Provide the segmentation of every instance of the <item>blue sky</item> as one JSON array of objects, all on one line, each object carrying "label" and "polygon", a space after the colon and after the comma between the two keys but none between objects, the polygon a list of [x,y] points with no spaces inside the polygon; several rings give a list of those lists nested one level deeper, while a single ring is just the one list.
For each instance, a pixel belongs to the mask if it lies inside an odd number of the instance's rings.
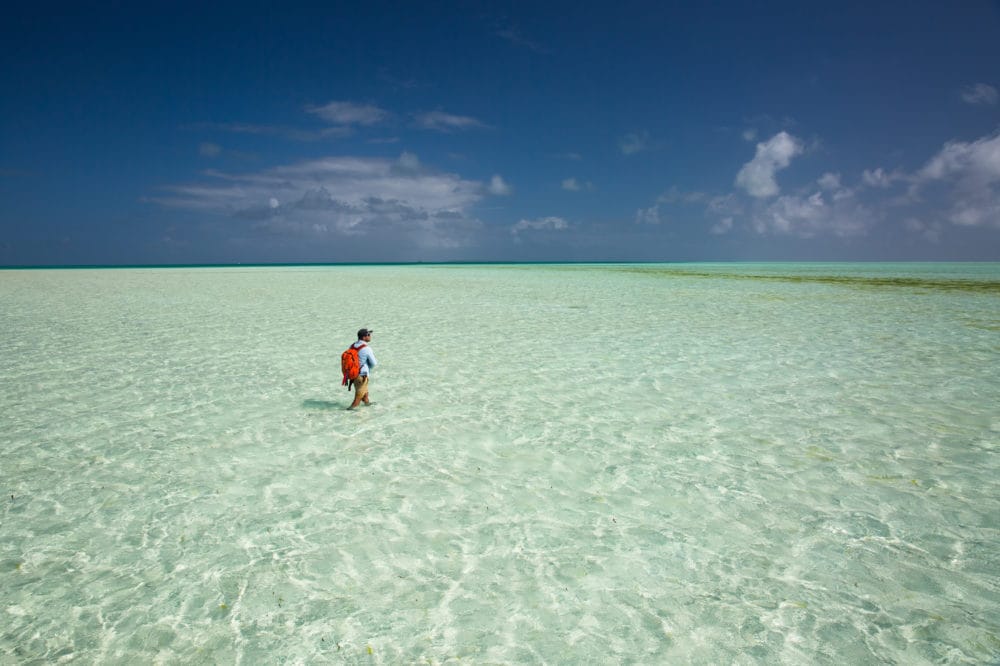
[{"label": "blue sky", "polygon": [[549,2],[331,3],[170,3],[70,4],[63,8],[27,3],[6,13],[0,35],[0,265],[420,261],[1000,260],[1000,2],[960,2],[804,3]]}]

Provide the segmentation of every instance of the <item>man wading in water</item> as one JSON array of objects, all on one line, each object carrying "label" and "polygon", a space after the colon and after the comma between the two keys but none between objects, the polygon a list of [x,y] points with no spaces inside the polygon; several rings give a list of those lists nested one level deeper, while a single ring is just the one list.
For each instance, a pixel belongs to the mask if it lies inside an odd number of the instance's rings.
[{"label": "man wading in water", "polygon": [[371,338],[373,331],[363,328],[357,332],[358,339],[351,348],[357,350],[358,361],[360,367],[358,376],[351,381],[355,392],[353,403],[346,409],[350,410],[354,409],[362,402],[367,406],[372,404],[369,399],[369,372],[378,364],[370,345]]}]

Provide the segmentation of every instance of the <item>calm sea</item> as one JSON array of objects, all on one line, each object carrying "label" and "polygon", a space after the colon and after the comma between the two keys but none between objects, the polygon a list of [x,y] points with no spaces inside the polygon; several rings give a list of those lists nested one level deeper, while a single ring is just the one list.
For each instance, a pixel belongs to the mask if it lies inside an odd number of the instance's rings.
[{"label": "calm sea", "polygon": [[[1000,653],[1000,264],[612,264],[257,267],[0,271],[0,663],[458,663],[733,664],[992,663]],[[340,386],[339,356],[362,325],[374,329],[373,406],[348,413],[349,393]]]}]

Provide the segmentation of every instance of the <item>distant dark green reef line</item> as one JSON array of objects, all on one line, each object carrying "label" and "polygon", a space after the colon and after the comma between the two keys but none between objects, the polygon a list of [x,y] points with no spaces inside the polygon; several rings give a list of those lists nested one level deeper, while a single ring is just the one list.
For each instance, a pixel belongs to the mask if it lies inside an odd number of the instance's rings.
[{"label": "distant dark green reef line", "polygon": [[457,261],[453,262],[295,263],[195,264],[105,265],[42,265],[0,266],[0,270],[28,271],[39,270],[121,269],[262,268],[380,267],[421,266],[432,268],[450,268],[459,269],[478,266],[506,269],[530,269],[542,267],[559,270],[590,270],[594,268],[611,271],[639,274],[654,277],[675,277],[823,284],[848,287],[876,289],[910,289],[918,292],[947,291],[1000,295],[1000,280],[989,278],[977,279],[957,278],[886,276],[862,276],[810,274],[771,274],[767,273],[699,270],[676,264],[659,266],[642,263],[633,264],[614,261],[569,262],[555,261],[520,262],[500,261],[490,262]]},{"label": "distant dark green reef line", "polygon": [[654,276],[765,281],[792,283],[809,283],[864,288],[901,288],[922,291],[947,291],[970,292],[1000,295],[1000,280],[924,278],[895,276],[891,277],[864,276],[814,275],[791,274],[781,275],[750,273],[716,272],[642,266],[616,266],[610,270]]}]

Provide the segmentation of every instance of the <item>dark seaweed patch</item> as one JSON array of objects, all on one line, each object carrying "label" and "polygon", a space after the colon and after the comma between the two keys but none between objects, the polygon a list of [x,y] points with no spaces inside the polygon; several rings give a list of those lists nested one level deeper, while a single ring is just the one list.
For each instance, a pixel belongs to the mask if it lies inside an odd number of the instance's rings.
[{"label": "dark seaweed patch", "polygon": [[921,291],[947,291],[970,292],[1000,295],[1000,280],[947,279],[943,278],[856,276],[824,275],[776,275],[757,273],[744,273],[701,271],[682,269],[670,269],[635,266],[619,266],[613,270],[655,276],[764,281],[791,283],[800,283],[823,284],[861,288],[900,288]]}]

